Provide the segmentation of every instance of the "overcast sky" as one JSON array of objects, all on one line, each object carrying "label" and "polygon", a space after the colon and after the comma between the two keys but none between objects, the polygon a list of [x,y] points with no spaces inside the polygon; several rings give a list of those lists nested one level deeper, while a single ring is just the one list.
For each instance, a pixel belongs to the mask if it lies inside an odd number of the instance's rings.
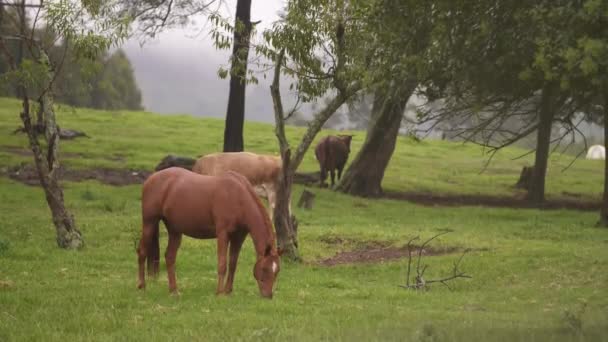
[{"label": "overcast sky", "polygon": [[[228,66],[229,51],[219,51],[214,48],[208,33],[209,23],[202,34],[197,35],[205,23],[204,18],[197,18],[197,23],[186,28],[178,28],[167,30],[153,40],[145,42],[142,47],[137,39],[131,39],[123,47],[132,62],[138,84],[143,94],[143,103],[146,110],[163,113],[181,113],[205,116],[224,117],[227,103],[229,81],[218,78],[217,71],[220,66]],[[272,103],[269,92],[269,82],[260,78],[260,85],[248,85],[246,103],[246,119],[257,121],[273,121]],[[258,0],[252,2],[251,21],[262,20],[257,27],[259,33],[277,19],[277,12],[284,7],[285,0]],[[228,0],[226,5],[233,22],[236,0]]]}]

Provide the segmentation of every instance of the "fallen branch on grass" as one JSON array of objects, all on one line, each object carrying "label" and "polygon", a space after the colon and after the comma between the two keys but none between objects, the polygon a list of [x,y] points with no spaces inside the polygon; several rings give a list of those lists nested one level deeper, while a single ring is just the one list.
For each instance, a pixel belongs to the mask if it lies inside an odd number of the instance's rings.
[{"label": "fallen branch on grass", "polygon": [[[90,138],[86,133],[81,131],[70,129],[61,129],[58,125],[59,138],[63,140],[71,140],[75,138],[81,137],[85,137]],[[43,135],[45,131],[45,125],[35,124],[32,127],[36,135]],[[13,131],[13,135],[20,133],[26,133],[26,132],[24,127],[19,127]]]},{"label": "fallen branch on grass", "polygon": [[426,280],[424,278],[424,274],[427,269],[428,265],[424,265],[421,267],[422,254],[425,247],[433,240],[440,236],[448,233],[447,231],[435,235],[424,242],[418,249],[418,258],[416,266],[416,274],[413,280],[413,283],[410,283],[412,256],[412,243],[420,238],[417,236],[409,240],[406,246],[408,250],[408,260],[406,278],[406,284],[398,286],[409,289],[422,290],[426,290],[428,285],[434,283],[441,283],[447,287],[452,291],[452,287],[447,283],[450,281],[459,278],[471,278],[473,277],[460,270],[459,267],[464,257],[471,249],[466,249],[457,261],[453,264],[452,274],[443,278],[438,279]]}]

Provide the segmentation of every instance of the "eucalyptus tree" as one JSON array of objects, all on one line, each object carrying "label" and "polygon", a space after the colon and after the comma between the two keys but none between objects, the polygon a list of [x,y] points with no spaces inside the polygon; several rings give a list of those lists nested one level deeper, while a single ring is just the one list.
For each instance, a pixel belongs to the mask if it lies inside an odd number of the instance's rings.
[{"label": "eucalyptus tree", "polygon": [[433,13],[435,6],[434,2],[406,1],[375,1],[359,1],[357,9],[361,20],[361,31],[365,36],[364,40],[368,54],[365,58],[370,61],[365,70],[366,90],[374,95],[371,118],[364,144],[349,166],[337,187],[338,191],[361,196],[378,196],[382,194],[381,183],[386,169],[393,153],[406,104],[419,85],[430,77],[433,71],[432,65],[428,63],[431,44],[431,34],[433,27]]},{"label": "eucalyptus tree", "polygon": [[[59,135],[55,113],[52,89],[61,63],[55,64],[49,59],[48,52],[54,44],[54,40],[40,39],[34,34],[40,22],[44,22],[47,30],[70,46],[78,58],[93,59],[100,53],[105,51],[111,46],[123,40],[128,34],[129,17],[116,16],[115,8],[102,1],[81,1],[56,0],[34,3],[22,1],[18,2],[2,1],[3,7],[18,6],[24,14],[28,8],[33,11],[32,21],[25,22],[25,15],[20,16],[22,28],[20,34],[11,36],[0,35],[0,51],[9,63],[9,70],[2,75],[3,79],[17,85],[23,106],[20,116],[27,134],[41,184],[44,190],[47,203],[51,211],[52,219],[56,229],[56,240],[60,248],[77,249],[83,245],[83,239],[72,214],[65,207],[63,193],[59,183]],[[15,55],[7,48],[8,42],[17,40],[28,51],[28,55],[20,55],[24,58],[17,65]],[[43,124],[43,134],[39,134],[31,119],[35,111]]]},{"label": "eucalyptus tree", "polygon": [[253,25],[251,21],[251,0],[237,0],[235,20],[233,35],[230,75],[230,81],[227,110],[225,120],[224,143],[223,152],[236,152],[243,151],[244,147],[244,139],[243,132],[245,113],[245,106],[248,62],[250,43]]},{"label": "eucalyptus tree", "polygon": [[[544,8],[536,14],[543,18],[547,26],[547,38],[539,42],[539,50],[537,54],[537,63],[544,74],[546,78],[556,78],[560,84],[560,88],[567,92],[572,102],[576,103],[576,107],[583,110],[588,119],[604,125],[604,144],[608,143],[608,131],[606,127],[608,120],[608,0],[587,0],[572,3],[563,1],[551,7]],[[604,166],[604,192],[599,224],[603,226],[608,226],[608,159]]]},{"label": "eucalyptus tree", "polygon": [[[442,72],[425,84],[426,94],[432,99],[441,97],[446,105],[442,111],[421,113],[421,120],[440,122],[448,118],[470,122],[470,126],[458,129],[457,134],[465,140],[475,142],[487,147],[494,153],[536,132],[536,142],[534,170],[528,198],[532,204],[541,205],[544,200],[547,163],[551,142],[559,146],[566,134],[574,135],[578,128],[574,118],[578,112],[588,107],[582,99],[580,82],[571,82],[571,73],[564,57],[571,48],[579,45],[580,41],[597,29],[585,21],[584,17],[598,17],[600,12],[587,10],[602,5],[603,1],[528,1],[524,2],[508,0],[496,1],[482,0],[464,1],[437,1],[434,14],[433,43],[435,51],[431,60]],[[563,125],[564,133],[552,139],[551,132],[555,124]],[[505,124],[517,119],[522,123],[517,130],[509,129]]]},{"label": "eucalyptus tree", "polygon": [[[323,125],[334,113],[363,87],[364,57],[368,51],[361,43],[363,37],[357,9],[353,3],[343,0],[293,0],[288,2],[283,17],[264,33],[266,44],[256,47],[256,52],[275,62],[271,91],[275,115],[276,133],[280,148],[283,165],[281,181],[277,195],[277,206],[274,219],[279,247],[283,249],[291,259],[298,260],[296,221],[290,217],[286,206],[291,195],[292,179],[306,152]],[[284,109],[279,85],[282,74],[290,77],[293,81],[291,88],[295,89],[298,95],[298,101],[308,102],[328,96],[327,101],[315,112],[293,153],[291,146],[285,135],[284,122],[296,109],[286,113]]]}]

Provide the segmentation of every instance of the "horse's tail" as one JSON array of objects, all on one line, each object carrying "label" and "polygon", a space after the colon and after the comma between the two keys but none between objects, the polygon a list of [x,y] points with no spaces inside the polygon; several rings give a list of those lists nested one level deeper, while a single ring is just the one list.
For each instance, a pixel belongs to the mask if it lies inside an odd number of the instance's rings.
[{"label": "horse's tail", "polygon": [[147,268],[147,272],[149,276],[155,276],[158,274],[160,261],[159,227],[159,221],[154,222],[144,222],[142,229],[142,234],[139,245],[136,249],[136,252],[139,256],[141,265],[146,264]]},{"label": "horse's tail", "polygon": [[324,154],[324,141],[322,140],[315,148],[315,156],[317,160],[320,164],[323,164],[323,161],[325,157]]},{"label": "horse's tail", "polygon": [[329,171],[329,169],[333,168],[333,164],[335,163],[334,159],[335,159],[332,152],[332,145],[333,141],[330,139],[328,139],[325,145],[325,166],[328,171]]}]

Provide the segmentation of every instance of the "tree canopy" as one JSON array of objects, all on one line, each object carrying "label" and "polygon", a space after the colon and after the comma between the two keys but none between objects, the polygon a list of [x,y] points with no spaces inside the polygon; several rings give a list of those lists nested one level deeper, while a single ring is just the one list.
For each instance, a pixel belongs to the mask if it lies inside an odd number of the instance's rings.
[{"label": "tree canopy", "polygon": [[[102,109],[126,109],[137,110],[142,109],[142,96],[135,79],[133,70],[129,60],[125,53],[120,49],[110,54],[107,46],[103,46],[101,51],[92,55],[78,46],[84,42],[67,40],[65,36],[57,34],[57,30],[46,26],[37,28],[33,26],[33,38],[41,41],[46,48],[47,53],[52,64],[57,66],[56,78],[53,83],[53,89],[56,101],[69,105]],[[17,96],[17,90],[14,75],[10,73],[10,67],[8,58],[6,54],[0,54],[0,96]],[[11,37],[18,37],[20,33],[20,16],[15,6],[2,9],[2,18],[0,26],[4,35]],[[19,41],[15,39],[6,39],[5,43],[10,55],[18,57]],[[25,48],[20,58],[27,61],[32,59],[37,52],[31,48]],[[26,12],[25,26],[31,30],[33,24],[33,19]],[[91,58],[83,58],[82,53],[89,54]]]}]

